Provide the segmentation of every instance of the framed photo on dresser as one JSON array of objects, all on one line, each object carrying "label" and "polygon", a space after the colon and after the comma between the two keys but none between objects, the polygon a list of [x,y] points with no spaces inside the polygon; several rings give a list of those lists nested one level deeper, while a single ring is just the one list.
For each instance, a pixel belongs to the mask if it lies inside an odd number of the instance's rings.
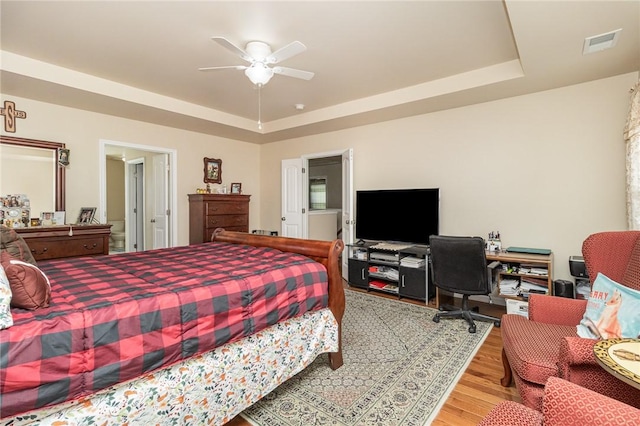
[{"label": "framed photo on dresser", "polygon": [[78,224],[82,224],[84,225],[91,224],[93,220],[96,211],[96,207],[84,207],[79,210],[81,211],[80,212],[77,221]]}]

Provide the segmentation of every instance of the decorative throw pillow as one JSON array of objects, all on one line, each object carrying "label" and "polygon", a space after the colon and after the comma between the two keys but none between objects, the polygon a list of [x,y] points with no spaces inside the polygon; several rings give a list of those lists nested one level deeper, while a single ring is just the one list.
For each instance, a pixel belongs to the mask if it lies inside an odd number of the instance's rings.
[{"label": "decorative throw pillow", "polygon": [[640,291],[624,286],[599,273],[594,282],[589,296],[586,310],[583,318],[577,328],[577,332],[580,337],[601,339],[618,338],[638,338],[640,334],[640,295]]},{"label": "decorative throw pillow", "polygon": [[51,295],[51,291],[49,279],[38,267],[31,264],[14,258],[7,252],[3,251],[0,255],[0,262],[4,270],[9,281],[12,295],[11,306],[31,310],[49,306]]},{"label": "decorative throw pillow", "polygon": [[0,264],[0,329],[4,329],[9,327],[13,325],[13,321],[10,309],[10,304],[12,295],[9,282],[4,270]]},{"label": "decorative throw pillow", "polygon": [[37,263],[30,250],[27,244],[21,236],[17,234],[15,230],[4,226],[0,226],[0,250],[4,251],[5,250],[14,257],[37,266]]}]

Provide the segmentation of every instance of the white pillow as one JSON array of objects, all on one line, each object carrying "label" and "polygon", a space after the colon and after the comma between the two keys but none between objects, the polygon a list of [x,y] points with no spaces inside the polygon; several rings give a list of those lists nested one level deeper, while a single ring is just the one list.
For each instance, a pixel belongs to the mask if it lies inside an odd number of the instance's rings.
[{"label": "white pillow", "polygon": [[13,325],[13,321],[11,313],[10,306],[12,295],[10,286],[9,281],[3,268],[0,264],[0,329],[4,329],[9,327]]},{"label": "white pillow", "polygon": [[599,272],[589,295],[587,306],[584,316],[577,328],[577,332],[580,337],[600,339],[621,338],[638,338],[640,334],[640,291],[635,290],[617,283]]}]

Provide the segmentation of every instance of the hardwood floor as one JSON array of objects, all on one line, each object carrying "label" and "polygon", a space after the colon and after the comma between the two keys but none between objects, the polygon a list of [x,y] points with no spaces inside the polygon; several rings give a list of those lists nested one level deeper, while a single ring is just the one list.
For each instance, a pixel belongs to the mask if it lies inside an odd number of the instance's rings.
[{"label": "hardwood floor", "polygon": [[[494,327],[445,403],[438,415],[431,424],[435,426],[475,426],[495,405],[504,400],[511,400],[520,402],[520,398],[514,385],[508,388],[504,388],[499,384],[503,374],[501,357],[502,341],[499,328]],[[475,303],[480,307],[480,312],[498,317],[505,313],[504,306]],[[239,416],[230,421],[226,426],[249,426],[251,425]],[[424,305],[424,302],[402,299],[404,302]],[[378,292],[370,292],[381,297],[396,297]],[[435,301],[431,301],[428,306],[435,308]]]}]

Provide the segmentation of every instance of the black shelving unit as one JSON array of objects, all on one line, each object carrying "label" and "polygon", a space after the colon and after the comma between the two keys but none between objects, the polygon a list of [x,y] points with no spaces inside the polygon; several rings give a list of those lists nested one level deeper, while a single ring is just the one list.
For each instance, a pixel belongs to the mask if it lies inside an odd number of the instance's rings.
[{"label": "black shelving unit", "polygon": [[376,243],[364,243],[347,245],[348,261],[348,277],[349,285],[358,288],[395,294],[399,299],[403,297],[425,301],[435,297],[435,290],[429,287],[429,263],[428,248],[423,246],[410,246],[397,250],[384,250],[375,248]]}]

